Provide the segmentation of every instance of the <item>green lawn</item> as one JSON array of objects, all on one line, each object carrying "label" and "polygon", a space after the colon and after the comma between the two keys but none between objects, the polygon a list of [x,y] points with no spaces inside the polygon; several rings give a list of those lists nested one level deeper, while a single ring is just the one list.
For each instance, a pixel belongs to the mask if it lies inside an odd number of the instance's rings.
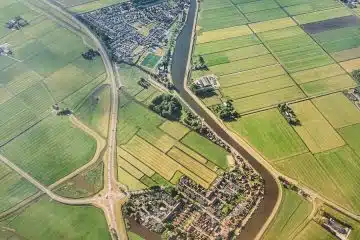
[{"label": "green lawn", "polygon": [[149,68],[154,68],[157,64],[161,58],[162,57],[149,53],[142,62],[141,65],[142,65]]},{"label": "green lawn", "polygon": [[228,123],[228,126],[235,132],[246,139],[246,140],[264,155],[269,161],[273,161],[309,151],[308,149],[293,129],[282,116],[276,108],[269,110],[245,116],[236,121]]},{"label": "green lawn", "polygon": [[300,230],[302,226],[304,226],[307,216],[309,216],[312,209],[312,204],[295,192],[287,189],[283,187],[283,194],[280,207],[274,219],[269,228],[265,234],[263,240],[284,240],[293,239],[294,235],[295,235],[297,230]]},{"label": "green lawn", "polygon": [[111,239],[105,217],[104,216],[102,210],[88,206],[71,206],[60,204],[50,200],[48,197],[42,197],[39,201],[35,202],[21,212],[5,221],[0,223],[2,225],[8,228],[14,229],[17,232],[14,234],[15,240],[17,235],[26,239],[46,240],[53,239],[96,240],[100,239],[104,240]]},{"label": "green lawn", "polygon": [[185,136],[181,141],[183,143],[206,158],[210,161],[214,163],[218,166],[223,169],[226,169],[228,166],[227,157],[226,157],[229,153],[219,146],[213,143],[207,139],[194,132],[191,132]]}]

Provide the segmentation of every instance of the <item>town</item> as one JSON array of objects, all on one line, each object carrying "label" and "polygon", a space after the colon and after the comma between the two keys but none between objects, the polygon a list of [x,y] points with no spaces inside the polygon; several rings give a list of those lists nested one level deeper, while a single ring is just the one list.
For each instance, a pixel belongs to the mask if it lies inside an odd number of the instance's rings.
[{"label": "town", "polygon": [[172,29],[177,21],[185,22],[187,11],[190,5],[190,0],[176,0],[172,1],[162,1],[154,4],[142,5],[137,2],[130,1],[110,6],[78,15],[79,19],[88,25],[102,38],[112,54],[114,60],[120,62],[136,63],[146,57],[148,53],[157,52],[158,55],[163,56],[162,49],[167,47],[172,34],[179,31]]},{"label": "town", "polygon": [[262,178],[238,155],[236,159],[237,164],[234,168],[215,179],[212,185],[209,189],[205,189],[184,175],[175,187],[154,187],[149,190],[141,191],[132,193],[130,198],[123,209],[126,217],[134,220],[151,231],[161,234],[167,239],[230,239],[238,234],[248,218],[261,200],[264,194],[264,184]]}]

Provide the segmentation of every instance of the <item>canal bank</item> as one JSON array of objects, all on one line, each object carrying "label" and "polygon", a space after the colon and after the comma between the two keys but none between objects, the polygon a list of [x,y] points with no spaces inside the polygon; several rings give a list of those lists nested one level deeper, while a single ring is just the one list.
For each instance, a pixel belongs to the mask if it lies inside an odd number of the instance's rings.
[{"label": "canal bank", "polygon": [[233,135],[228,132],[206,107],[203,107],[202,103],[193,95],[187,87],[186,87],[190,72],[190,61],[192,52],[198,9],[198,4],[196,0],[191,0],[191,3],[186,24],[177,38],[171,69],[171,73],[174,84],[179,94],[183,99],[209,126],[214,132],[242,155],[263,178],[265,181],[265,193],[264,198],[247,223],[237,239],[258,239],[262,234],[272,219],[279,206],[281,198],[281,191],[277,181],[273,175],[251,154],[235,139]]}]

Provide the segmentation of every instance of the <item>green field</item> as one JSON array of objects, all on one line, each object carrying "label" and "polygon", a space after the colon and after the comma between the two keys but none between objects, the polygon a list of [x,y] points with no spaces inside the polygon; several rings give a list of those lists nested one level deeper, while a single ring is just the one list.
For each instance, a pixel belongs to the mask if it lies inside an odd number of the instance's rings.
[{"label": "green field", "polygon": [[309,151],[296,133],[279,112],[276,108],[270,110],[261,112],[245,116],[239,120],[228,124],[231,129],[245,139],[265,156],[269,161],[273,161]]},{"label": "green field", "polygon": [[294,240],[310,240],[314,239],[321,240],[336,240],[337,238],[335,237],[319,224],[313,221],[311,221],[301,232]]},{"label": "green field", "polygon": [[349,126],[339,129],[339,132],[340,134],[350,147],[360,156],[360,145],[358,139],[358,137],[360,133],[360,124],[357,124]]},{"label": "green field", "polygon": [[76,169],[87,163],[92,157],[95,152],[96,146],[96,141],[81,130],[73,126],[67,117],[59,117],[48,117],[18,137],[10,143],[1,148],[1,153],[36,179],[46,185],[50,185],[61,178],[64,177]]},{"label": "green field", "polygon": [[304,24],[314,22],[323,21],[328,19],[342,17],[351,15],[351,11],[346,8],[347,7],[342,6],[341,7],[327,10],[319,11],[317,12],[304,14],[295,16],[294,19],[300,24]]},{"label": "green field", "polygon": [[64,239],[64,236],[69,239],[87,239],[91,240],[104,239],[111,239],[106,222],[105,218],[101,210],[90,206],[71,206],[60,204],[50,200],[48,197],[42,197],[40,200],[32,204],[16,215],[0,223],[1,226],[16,230],[13,234],[13,239],[18,239],[18,235],[22,239],[35,239],[39,240],[58,239]]},{"label": "green field", "polygon": [[149,68],[154,68],[157,64],[161,58],[160,56],[155,55],[151,53],[149,53],[144,59],[141,63],[141,65],[142,65]]},{"label": "green field", "polygon": [[263,240],[271,240],[275,239],[280,240],[284,240],[293,239],[296,235],[306,223],[306,218],[309,216],[312,209],[312,204],[303,198],[297,193],[291,190],[282,187],[283,194],[280,207],[274,219],[266,233],[264,235]]}]

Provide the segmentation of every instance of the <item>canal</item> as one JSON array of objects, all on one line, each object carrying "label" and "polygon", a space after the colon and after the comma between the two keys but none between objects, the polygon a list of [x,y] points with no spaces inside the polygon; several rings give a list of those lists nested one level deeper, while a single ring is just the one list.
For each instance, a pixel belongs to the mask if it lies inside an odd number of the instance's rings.
[{"label": "canal", "polygon": [[261,164],[251,155],[232,137],[191,97],[184,87],[184,81],[188,76],[187,67],[188,59],[191,55],[189,50],[192,48],[191,43],[193,27],[195,23],[195,18],[197,14],[197,0],[191,0],[191,6],[188,14],[188,18],[186,24],[178,37],[175,48],[171,69],[171,73],[174,84],[179,94],[200,117],[224,140],[235,149],[258,171],[265,181],[265,195],[257,210],[255,211],[237,239],[242,239],[247,240],[254,239],[271,214],[276,204],[279,193],[278,186],[274,178],[266,168]]}]

